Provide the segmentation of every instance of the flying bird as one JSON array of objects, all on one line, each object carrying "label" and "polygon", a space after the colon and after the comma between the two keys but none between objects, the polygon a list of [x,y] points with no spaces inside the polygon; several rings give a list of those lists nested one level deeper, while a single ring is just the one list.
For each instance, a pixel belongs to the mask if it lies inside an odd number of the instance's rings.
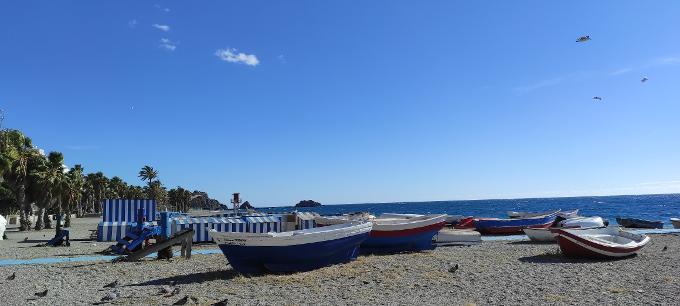
[{"label": "flying bird", "polygon": [[591,40],[590,36],[588,35],[584,36],[582,36],[577,39],[576,42],[585,42]]},{"label": "flying bird", "polygon": [[48,290],[46,290],[44,291],[35,293],[34,295],[38,297],[43,297],[47,296],[48,292]]},{"label": "flying bird", "polygon": [[595,95],[592,99],[600,101],[602,101],[602,97],[596,96]]},{"label": "flying bird", "polygon": [[644,83],[649,80],[647,77],[643,77],[641,80],[642,83]]},{"label": "flying bird", "polygon": [[14,272],[13,274],[6,278],[6,280],[14,280],[16,277],[16,273]]},{"label": "flying bird", "polygon": [[117,281],[119,280],[117,280],[113,282],[103,286],[103,288],[114,288],[118,287],[119,282]]}]

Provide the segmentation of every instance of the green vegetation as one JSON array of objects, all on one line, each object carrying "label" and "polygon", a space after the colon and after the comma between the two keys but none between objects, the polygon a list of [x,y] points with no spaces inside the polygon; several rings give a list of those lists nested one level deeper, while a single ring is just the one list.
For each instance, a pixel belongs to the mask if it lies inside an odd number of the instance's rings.
[{"label": "green vegetation", "polygon": [[[0,215],[19,214],[21,219],[20,230],[52,228],[48,214],[67,213],[63,226],[70,227],[70,214],[81,216],[87,213],[100,213],[100,200],[121,198],[128,199],[156,199],[160,209],[187,211],[191,208],[210,209],[218,209],[222,206],[218,201],[209,198],[207,193],[199,191],[189,191],[179,186],[168,191],[158,178],[160,174],[153,167],[146,165],[140,170],[138,175],[141,180],[147,183],[144,187],[129,184],[116,175],[110,179],[101,172],[85,174],[85,169],[79,164],[69,169],[64,166],[64,155],[59,152],[50,152],[47,156],[35,147],[30,139],[20,131],[7,129],[0,131]],[[34,214],[38,216],[34,225],[28,216]],[[56,224],[57,231],[61,224]]]}]

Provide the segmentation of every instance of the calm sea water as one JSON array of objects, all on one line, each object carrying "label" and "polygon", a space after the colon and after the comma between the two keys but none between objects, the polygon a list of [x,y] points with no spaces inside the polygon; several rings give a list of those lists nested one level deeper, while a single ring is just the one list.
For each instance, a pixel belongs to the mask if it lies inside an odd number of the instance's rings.
[{"label": "calm sea water", "polygon": [[[635,217],[652,220],[660,220],[664,222],[666,227],[672,227],[669,220],[670,217],[680,217],[680,194],[667,194],[665,195],[643,195],[592,197],[544,198],[493,200],[440,201],[428,202],[409,202],[330,205],[314,208],[298,208],[299,211],[313,211],[323,215],[340,214],[354,212],[370,212],[374,214],[389,213],[414,213],[419,214],[442,213],[454,215],[467,215],[479,217],[504,217],[507,210],[540,212],[559,209],[566,210],[580,209],[580,215],[587,216],[601,216],[614,224],[616,216]],[[274,207],[257,210],[270,213],[292,211],[293,207]]]}]

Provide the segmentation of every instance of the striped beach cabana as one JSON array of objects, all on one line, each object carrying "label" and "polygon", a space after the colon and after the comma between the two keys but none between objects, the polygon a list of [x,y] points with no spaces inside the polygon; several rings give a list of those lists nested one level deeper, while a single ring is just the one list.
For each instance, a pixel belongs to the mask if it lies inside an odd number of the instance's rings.
[{"label": "striped beach cabana", "polygon": [[239,218],[209,217],[196,217],[180,216],[171,218],[171,234],[187,228],[190,228],[194,230],[193,242],[208,242],[213,241],[208,232],[211,228],[221,232],[246,232],[246,222]]},{"label": "striped beach cabana", "polygon": [[246,232],[246,222],[240,218],[221,218],[223,222],[217,223],[213,223],[212,228],[219,232]]},{"label": "striped beach cabana", "polygon": [[296,217],[296,222],[297,224],[296,229],[301,230],[308,229],[316,227],[315,217],[319,215],[318,214],[311,212],[297,212],[295,213]]},{"label": "striped beach cabana", "polygon": [[133,223],[121,222],[100,222],[98,225],[97,237],[97,241],[101,242],[105,242],[116,241],[124,237],[128,231],[132,228]]},{"label": "striped beach cabana", "polygon": [[246,216],[244,218],[247,224],[247,232],[256,233],[279,232],[281,231],[281,218],[276,216]]},{"label": "striped beach cabana", "polygon": [[156,214],[156,200],[140,199],[106,199],[101,202],[102,208],[102,222],[136,222],[137,214],[138,209],[143,208],[145,209],[145,215],[146,221],[151,221],[155,220]]}]

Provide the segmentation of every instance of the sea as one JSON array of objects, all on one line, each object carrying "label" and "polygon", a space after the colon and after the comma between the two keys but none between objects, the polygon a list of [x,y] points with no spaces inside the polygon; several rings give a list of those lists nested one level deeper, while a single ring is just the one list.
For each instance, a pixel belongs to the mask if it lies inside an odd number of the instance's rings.
[{"label": "sea", "polygon": [[560,209],[565,211],[579,209],[579,215],[586,216],[599,216],[610,221],[610,224],[616,224],[616,216],[640,218],[663,221],[666,228],[672,228],[669,218],[673,217],[680,218],[680,194],[659,194],[657,195],[586,196],[581,197],[536,198],[514,199],[473,200],[378,203],[324,205],[319,207],[307,208],[281,207],[258,208],[260,212],[275,213],[289,212],[293,210],[317,212],[322,215],[335,215],[356,212],[368,212],[378,215],[384,213],[443,214],[472,216],[479,217],[506,217],[506,211],[542,212]]}]

